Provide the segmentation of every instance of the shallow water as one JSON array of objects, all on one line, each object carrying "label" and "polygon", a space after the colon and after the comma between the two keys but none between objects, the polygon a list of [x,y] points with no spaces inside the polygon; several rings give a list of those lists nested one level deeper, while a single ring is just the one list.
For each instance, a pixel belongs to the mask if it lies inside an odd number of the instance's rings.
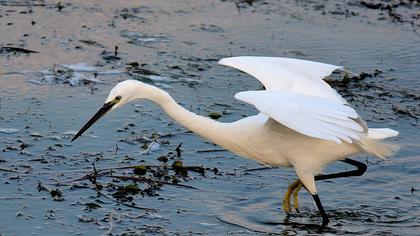
[{"label": "shallow water", "polygon": [[[78,235],[96,235],[110,232],[114,235],[157,234],[251,235],[267,233],[289,235],[330,234],[416,235],[420,229],[420,202],[419,191],[420,158],[418,107],[420,42],[418,22],[394,22],[390,19],[378,20],[381,11],[350,5],[340,6],[359,14],[351,17],[334,13],[337,7],[328,5],[324,14],[313,6],[324,1],[307,4],[300,2],[255,1],[253,5],[239,3],[239,10],[232,1],[176,1],[121,2],[109,1],[75,1],[58,11],[55,2],[47,1],[45,6],[0,6],[1,42],[5,46],[23,47],[40,53],[0,53],[0,128],[8,132],[0,132],[0,185],[0,235],[7,235]],[[356,157],[368,162],[368,171],[361,177],[319,182],[317,188],[331,221],[328,228],[319,228],[318,212],[309,195],[301,191],[301,212],[287,217],[281,209],[281,199],[287,187],[296,177],[291,169],[265,169],[248,171],[262,166],[224,151],[207,152],[218,148],[172,122],[158,107],[150,103],[135,103],[109,115],[93,126],[80,140],[70,144],[71,137],[102,104],[108,92],[117,81],[131,77],[128,73],[109,76],[100,74],[96,77],[107,84],[71,85],[62,81],[42,81],[41,71],[54,68],[54,64],[70,64],[85,63],[102,71],[118,70],[125,72],[127,62],[148,63],[141,68],[158,73],[161,78],[142,76],[136,78],[153,82],[164,88],[186,107],[204,116],[212,112],[224,113],[221,121],[232,121],[256,111],[232,98],[237,91],[260,88],[256,80],[237,71],[217,65],[217,60],[232,55],[258,55],[294,57],[342,65],[356,73],[382,71],[381,75],[361,81],[370,86],[353,85],[345,96],[372,127],[390,127],[400,131],[400,137],[392,139],[404,148],[394,157],[384,161],[364,156]],[[166,185],[157,191],[159,196],[134,196],[135,205],[154,210],[142,210],[117,203],[111,198],[97,195],[95,189],[70,186],[56,186],[57,181],[90,185],[89,181],[71,181],[92,172],[92,162],[97,169],[140,164],[143,159],[148,165],[159,164],[156,158],[174,150],[181,142],[184,165],[218,168],[221,174],[206,173],[206,178],[195,172],[180,182],[198,189],[191,189]],[[162,143],[157,151],[144,152],[140,143],[121,141],[150,136],[155,132],[174,135],[161,138]],[[37,190],[38,182],[50,189],[58,188],[63,194],[63,201],[54,201],[48,192]],[[111,182],[121,185],[130,183],[102,177],[96,180],[104,185]],[[349,167],[338,163],[327,168],[326,172],[340,171]],[[141,39],[126,38],[127,32],[138,32]],[[409,113],[396,113],[395,105],[405,108]],[[87,203],[98,203],[101,208],[87,209]],[[119,59],[104,56],[113,54],[116,44]],[[132,170],[123,170],[122,174],[130,174]]]}]

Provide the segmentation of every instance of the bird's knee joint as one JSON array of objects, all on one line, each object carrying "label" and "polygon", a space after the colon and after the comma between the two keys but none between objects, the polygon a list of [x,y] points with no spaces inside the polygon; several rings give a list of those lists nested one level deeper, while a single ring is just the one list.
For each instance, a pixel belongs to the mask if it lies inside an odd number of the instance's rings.
[{"label": "bird's knee joint", "polygon": [[358,176],[362,176],[366,171],[367,169],[367,165],[363,163],[359,163],[358,167],[357,165]]}]

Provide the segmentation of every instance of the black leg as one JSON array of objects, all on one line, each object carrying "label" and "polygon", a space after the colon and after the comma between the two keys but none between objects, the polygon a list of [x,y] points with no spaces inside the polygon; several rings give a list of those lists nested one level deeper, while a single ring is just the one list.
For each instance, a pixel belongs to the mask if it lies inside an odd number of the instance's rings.
[{"label": "black leg", "polygon": [[337,178],[355,176],[360,176],[364,174],[367,169],[367,165],[361,162],[346,158],[347,159],[345,159],[341,161],[354,166],[358,168],[355,170],[342,172],[330,174],[320,175],[315,176],[315,181],[322,180]]},{"label": "black leg", "polygon": [[312,195],[312,196],[316,204],[320,214],[322,218],[322,226],[326,226],[329,222],[328,216],[327,215],[322,205],[319,197],[318,194],[316,194]]},{"label": "black leg", "polygon": [[[322,180],[337,178],[355,176],[360,176],[364,174],[367,169],[367,167],[364,163],[346,158],[347,159],[341,160],[346,163],[354,166],[358,168],[355,170],[336,173],[331,174],[319,175],[315,176],[315,181]],[[316,204],[320,214],[322,218],[322,226],[326,226],[329,222],[329,221],[328,217],[321,203],[319,196],[316,194],[312,196]]]}]

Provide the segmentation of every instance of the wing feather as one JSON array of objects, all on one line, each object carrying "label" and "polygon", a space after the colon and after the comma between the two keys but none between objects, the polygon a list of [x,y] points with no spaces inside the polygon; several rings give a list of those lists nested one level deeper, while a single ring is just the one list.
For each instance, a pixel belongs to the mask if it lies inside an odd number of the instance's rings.
[{"label": "wing feather", "polygon": [[315,118],[317,119],[324,122],[333,123],[340,123],[340,125],[349,129],[358,131],[359,132],[364,132],[364,128],[362,126],[352,119],[345,117],[347,118],[339,117],[335,118],[335,117],[328,116],[328,114],[324,115],[326,116],[318,117]]},{"label": "wing feather", "polygon": [[285,91],[320,97],[343,102],[345,101],[339,94],[326,83],[323,79],[329,75],[335,70],[342,69],[342,67],[328,64],[304,60],[278,57],[265,57],[243,56],[241,57],[235,57],[220,59],[219,64],[232,67],[247,73],[253,76],[263,84],[267,90],[278,91]]},{"label": "wing feather", "polygon": [[333,141],[340,144],[342,140],[352,144],[352,140],[359,140],[364,129],[352,119],[359,117],[354,109],[340,101],[336,101],[324,98],[283,91],[270,91],[262,90],[260,91],[250,91],[240,92],[235,95],[236,99],[246,102],[255,106],[258,110],[272,119],[296,131],[308,136]]}]

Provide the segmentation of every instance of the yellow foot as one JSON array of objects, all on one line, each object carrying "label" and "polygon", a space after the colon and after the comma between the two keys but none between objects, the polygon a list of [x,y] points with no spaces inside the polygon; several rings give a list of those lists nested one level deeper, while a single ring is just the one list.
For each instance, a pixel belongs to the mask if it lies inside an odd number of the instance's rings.
[{"label": "yellow foot", "polygon": [[299,206],[298,200],[298,196],[299,192],[302,187],[303,186],[301,181],[299,180],[298,180],[294,183],[298,182],[298,183],[294,190],[293,195],[294,207],[297,212],[299,212],[298,208]]},{"label": "yellow foot", "polygon": [[296,180],[295,182],[290,185],[289,186],[287,191],[284,196],[283,203],[283,210],[287,213],[291,212],[290,205],[290,198],[292,194],[294,194],[294,193],[296,188],[298,188],[296,195],[294,195],[294,201],[294,205],[295,209],[297,208],[298,204],[297,200],[297,196],[299,191],[302,186],[302,183],[299,181],[301,180]]}]

